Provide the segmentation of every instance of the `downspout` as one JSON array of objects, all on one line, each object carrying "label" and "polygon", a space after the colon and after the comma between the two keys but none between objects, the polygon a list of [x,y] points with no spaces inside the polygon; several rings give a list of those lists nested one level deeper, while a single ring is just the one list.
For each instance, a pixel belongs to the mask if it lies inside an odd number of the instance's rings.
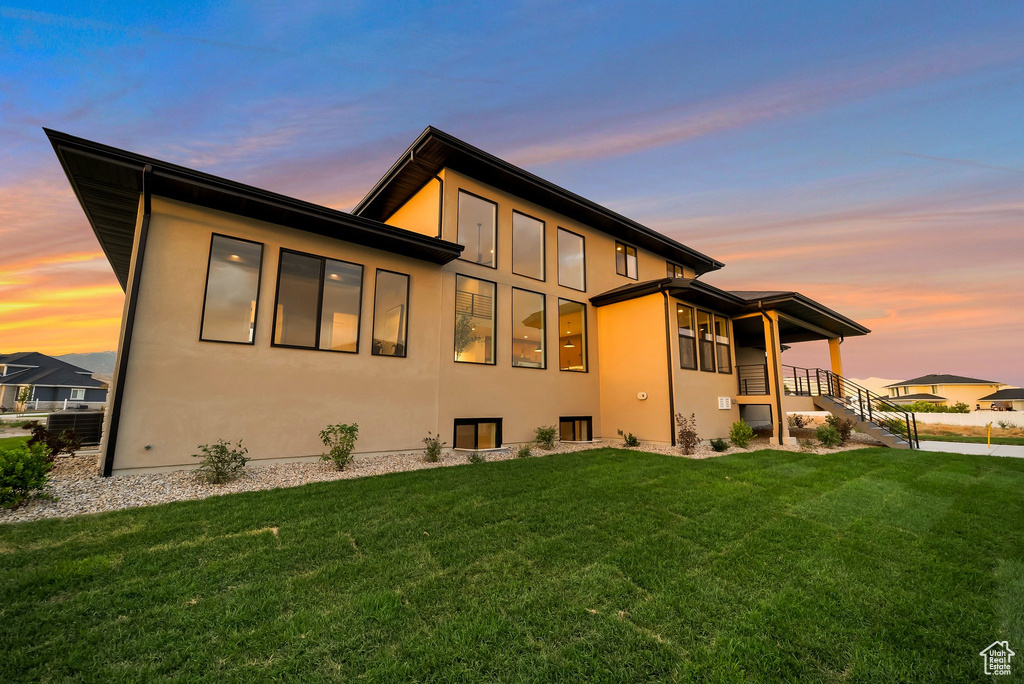
[{"label": "downspout", "polygon": [[672,357],[671,321],[670,308],[670,300],[667,291],[662,289],[665,305],[666,354],[668,389],[671,444],[674,448],[677,444],[676,433],[673,368]]},{"label": "downspout", "polygon": [[110,423],[101,475],[105,477],[111,477],[118,436],[122,402],[125,388],[127,368],[132,338],[146,244],[147,240],[151,213],[152,166],[148,164],[142,169],[142,215],[140,224],[139,243],[132,275],[129,280],[131,287],[125,318],[125,332],[119,355],[115,376],[116,380],[110,406]]},{"label": "downspout", "polygon": [[781,390],[778,381],[779,375],[777,354],[774,342],[776,334],[774,322],[764,311],[762,302],[758,300],[758,308],[763,318],[768,322],[771,335],[773,378],[775,378],[776,390],[775,397],[777,413],[776,414],[776,420],[778,427],[778,444],[783,446],[782,427],[783,414],[782,413]]}]

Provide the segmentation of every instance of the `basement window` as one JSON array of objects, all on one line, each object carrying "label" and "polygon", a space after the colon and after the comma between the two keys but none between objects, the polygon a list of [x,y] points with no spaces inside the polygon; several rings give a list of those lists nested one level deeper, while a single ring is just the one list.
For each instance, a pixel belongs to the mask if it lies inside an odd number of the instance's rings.
[{"label": "basement window", "polygon": [[559,422],[559,430],[560,440],[566,442],[592,441],[592,416],[575,416],[573,417],[560,417]]},{"label": "basement window", "polygon": [[482,419],[454,419],[453,444],[455,449],[468,449],[475,450],[500,448],[502,443],[502,418],[484,418]]}]

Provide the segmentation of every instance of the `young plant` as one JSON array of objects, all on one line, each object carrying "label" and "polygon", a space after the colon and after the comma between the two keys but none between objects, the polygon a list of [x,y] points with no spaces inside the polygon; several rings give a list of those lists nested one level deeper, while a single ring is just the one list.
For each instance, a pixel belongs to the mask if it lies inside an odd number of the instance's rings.
[{"label": "young plant", "polygon": [[445,442],[440,439],[440,435],[433,435],[430,431],[427,436],[422,440],[426,447],[424,453],[424,460],[428,462],[438,462]]},{"label": "young plant", "polygon": [[729,448],[729,444],[725,440],[720,438],[710,440],[710,444],[715,452],[724,452]]},{"label": "young plant", "polygon": [[48,449],[48,459],[52,463],[59,454],[74,454],[81,446],[81,441],[77,436],[73,428],[67,428],[59,433],[55,431],[51,432],[43,425],[36,423],[32,428],[32,435],[27,443],[30,447],[40,443]]},{"label": "young plant", "polygon": [[733,423],[730,428],[729,440],[736,446],[742,448],[747,448],[751,440],[755,437],[753,429],[742,419]]},{"label": "young plant", "polygon": [[457,319],[456,323],[454,341],[455,339],[455,360],[460,361],[462,355],[469,346],[482,339],[481,337],[474,332],[475,328],[474,323],[469,314],[462,313]]},{"label": "young plant", "polygon": [[829,415],[826,419],[826,423],[837,431],[840,436],[840,443],[845,444],[848,440],[855,424],[852,419],[841,419],[833,415]]},{"label": "young plant", "polygon": [[482,463],[486,461],[485,455],[479,452],[474,451],[470,453],[467,457],[468,462],[473,464]]},{"label": "young plant", "polygon": [[816,431],[816,437],[821,444],[826,447],[834,447],[841,444],[841,436],[838,430],[833,426],[827,423],[818,427]]},{"label": "young plant", "polygon": [[619,429],[617,432],[618,435],[623,437],[624,442],[624,446],[629,447],[638,447],[640,443],[639,439],[630,432],[625,434],[623,430]]},{"label": "young plant", "polygon": [[324,446],[328,448],[329,452],[321,456],[321,460],[332,461],[339,470],[343,470],[352,460],[352,452],[358,436],[358,424],[354,423],[350,425],[346,424],[329,425],[319,433]]},{"label": "young plant", "polygon": [[516,458],[528,458],[532,456],[532,452],[529,444],[521,444],[516,453]]},{"label": "young plant", "polygon": [[1017,427],[1013,422],[1006,420],[998,420],[997,423],[998,427],[1005,430],[1013,429]]},{"label": "young plant", "polygon": [[53,461],[45,444],[37,443],[31,446],[22,442],[11,448],[0,449],[0,507],[13,509],[29,497],[41,495],[48,481],[48,473],[53,466]]},{"label": "young plant", "polygon": [[787,417],[788,428],[800,429],[805,428],[808,422],[806,417],[800,414],[792,414]]},{"label": "young plant", "polygon": [[191,455],[195,458],[203,459],[198,469],[199,474],[212,484],[221,484],[239,475],[249,460],[246,456],[248,450],[242,446],[241,439],[234,445],[220,438],[216,443],[197,445],[201,453]]},{"label": "young plant", "polygon": [[544,448],[549,450],[554,448],[557,435],[557,427],[552,425],[553,426],[540,426],[535,429],[535,439],[538,444]]},{"label": "young plant", "polygon": [[814,450],[815,446],[815,442],[810,439],[800,438],[802,439],[797,440],[802,451],[809,452]]},{"label": "young plant", "polygon": [[694,453],[699,445],[701,440],[698,435],[695,414],[691,413],[690,417],[686,418],[683,414],[679,413],[676,416],[676,423],[678,427],[678,442],[683,454],[689,455]]}]

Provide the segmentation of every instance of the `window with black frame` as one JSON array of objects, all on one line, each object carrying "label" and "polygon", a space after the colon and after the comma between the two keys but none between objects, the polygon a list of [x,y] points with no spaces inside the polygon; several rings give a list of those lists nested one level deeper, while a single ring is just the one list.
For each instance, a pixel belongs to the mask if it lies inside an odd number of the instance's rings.
[{"label": "window with black frame", "polygon": [[586,305],[581,303],[568,300],[558,299],[558,318],[559,370],[564,371],[587,372],[587,346]]},{"label": "window with black frame", "polygon": [[496,247],[497,203],[460,189],[458,196],[457,241],[465,247],[459,258],[496,269]]},{"label": "window with black frame", "polygon": [[407,274],[377,269],[374,298],[372,354],[379,356],[406,357],[407,353],[407,328],[409,300],[409,288],[410,280]]},{"label": "window with black frame", "polygon": [[621,242],[615,242],[616,273],[635,280],[638,279],[638,271],[637,252],[636,248]]},{"label": "window with black frame", "polygon": [[677,304],[677,323],[679,346],[680,367],[684,369],[697,370],[697,354],[695,326],[693,309],[688,306]]},{"label": "window with black frame", "polygon": [[711,372],[715,372],[715,345],[712,327],[712,315],[706,311],[697,310],[697,335],[699,350],[699,365],[701,371]]},{"label": "window with black frame", "polygon": [[557,231],[558,267],[558,284],[575,290],[586,291],[586,285],[585,238],[580,235],[559,227]]},{"label": "window with black frame", "polygon": [[683,267],[677,264],[671,262],[667,262],[667,277],[672,278],[685,278]]},{"label": "window with black frame", "polygon": [[495,364],[495,344],[496,284],[492,282],[457,274],[456,282],[454,346],[454,361],[465,363]]},{"label": "window with black frame", "polygon": [[517,367],[541,369],[546,368],[546,303],[544,294],[531,291],[512,288],[512,366]]},{"label": "window with black frame", "polygon": [[731,358],[729,324],[729,320],[716,314],[714,317],[714,329],[716,348],[716,356],[718,372],[728,374],[732,372],[731,363]]},{"label": "window with black frame", "polygon": [[559,430],[560,440],[566,442],[580,442],[592,440],[592,416],[575,416],[573,417],[560,417],[559,422]]},{"label": "window with black frame", "polygon": [[512,250],[513,254],[512,267],[513,273],[541,281],[545,280],[545,222],[518,211],[513,211],[513,231]]},{"label": "window with black frame", "polygon": [[457,449],[491,449],[500,448],[502,444],[502,418],[485,418],[483,419],[455,419],[453,431],[453,446]]},{"label": "window with black frame", "polygon": [[264,244],[222,235],[213,234],[211,241],[201,323],[200,340],[253,345],[260,287],[260,277]]},{"label": "window with black frame", "polygon": [[360,324],[363,267],[358,264],[281,249],[275,305],[273,346],[353,353],[357,353]]}]

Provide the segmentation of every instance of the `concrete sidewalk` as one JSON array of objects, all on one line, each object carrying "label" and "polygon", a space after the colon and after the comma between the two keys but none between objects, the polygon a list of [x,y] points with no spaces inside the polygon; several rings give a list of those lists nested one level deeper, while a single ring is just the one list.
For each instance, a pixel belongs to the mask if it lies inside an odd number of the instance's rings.
[{"label": "concrete sidewalk", "polygon": [[1014,445],[999,445],[993,444],[990,449],[986,444],[977,443],[936,441],[920,440],[920,450],[952,453],[986,455],[1009,457],[1024,458],[1024,446]]}]

